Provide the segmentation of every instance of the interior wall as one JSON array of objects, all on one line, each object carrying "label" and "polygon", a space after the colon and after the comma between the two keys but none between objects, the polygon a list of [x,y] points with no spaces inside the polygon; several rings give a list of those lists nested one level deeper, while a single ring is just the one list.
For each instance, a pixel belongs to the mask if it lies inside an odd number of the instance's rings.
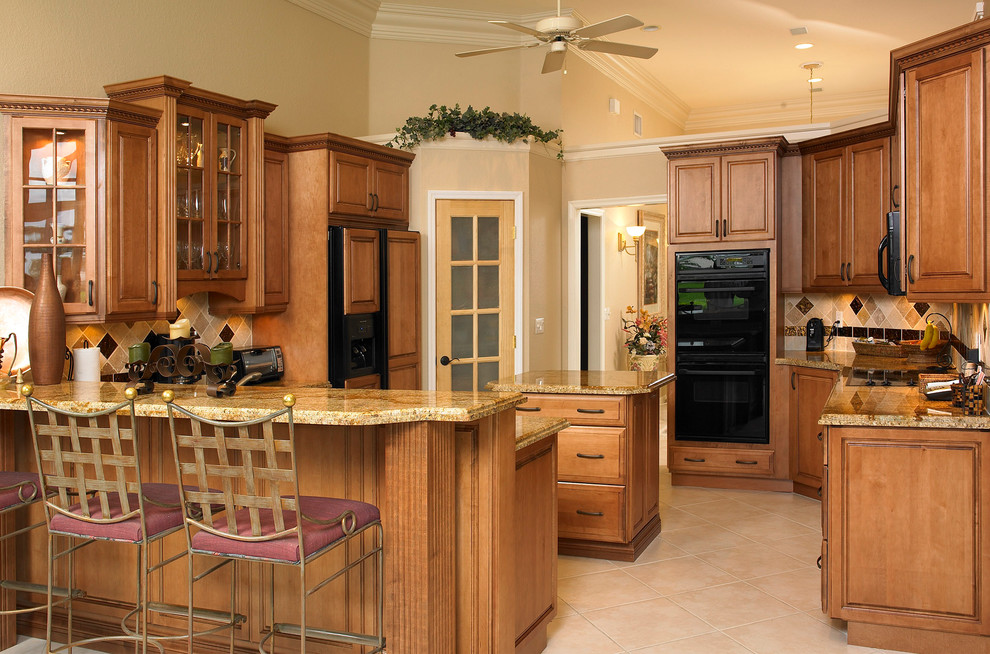
[{"label": "interior wall", "polygon": [[[560,254],[561,226],[561,165],[556,159],[541,152],[540,146],[535,146],[529,157],[529,183],[526,219],[524,225],[524,266],[523,325],[524,363],[527,370],[545,370],[560,369],[563,355],[562,283]],[[538,335],[535,331],[536,318],[544,318],[544,331]]]},{"label": "interior wall", "polygon": [[[602,220],[603,274],[603,307],[606,311],[603,316],[603,329],[605,338],[604,365],[606,370],[628,370],[626,351],[624,345],[627,335],[622,330],[622,319],[634,317],[625,314],[626,307],[632,306],[635,310],[637,303],[637,278],[638,270],[636,257],[617,250],[617,235],[620,231],[624,232],[626,226],[637,224],[637,211],[641,207],[615,207],[605,209]],[[631,246],[633,240],[628,239]]]},{"label": "interior wall", "polygon": [[153,0],[88,0],[79,3],[60,0],[4,0],[3,7],[4,28],[0,48],[4,65],[0,67],[0,89],[7,93],[94,97],[105,97],[103,85],[166,74],[190,81],[197,87],[244,99],[259,99],[280,105],[266,122],[268,131],[289,135],[331,131],[349,135],[368,134],[368,38],[284,0],[171,0],[164,2]]}]

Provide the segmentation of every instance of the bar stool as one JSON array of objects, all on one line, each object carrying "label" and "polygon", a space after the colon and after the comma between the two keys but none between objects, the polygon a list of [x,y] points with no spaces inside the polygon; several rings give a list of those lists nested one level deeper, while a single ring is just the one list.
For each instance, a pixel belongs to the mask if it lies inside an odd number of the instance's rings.
[{"label": "bar stool", "polygon": [[[383,652],[385,645],[382,623],[384,583],[383,534],[379,510],[370,504],[354,500],[299,495],[293,417],[294,395],[288,394],[283,399],[284,408],[257,419],[233,422],[207,419],[175,404],[173,391],[163,392],[167,407],[184,513],[189,550],[192,554],[269,563],[271,572],[270,599],[270,626],[257,648],[263,654],[268,640],[274,653],[276,633],[300,636],[300,651],[305,653],[307,639],[345,643],[373,648],[370,652]],[[377,632],[372,635],[307,627],[307,597],[374,555],[377,561]],[[377,545],[308,589],[306,583],[307,564],[371,529],[377,533]],[[274,570],[276,564],[298,567],[300,580],[300,625],[275,623]],[[288,429],[276,432],[273,422],[284,416]],[[216,505],[223,505],[224,516],[214,516]],[[193,653],[193,639],[190,635],[188,652]],[[210,490],[210,486],[221,487],[222,491]]]},{"label": "bar stool", "polygon": [[[95,642],[132,641],[146,653],[149,643],[163,653],[165,647],[158,641],[186,637],[182,635],[150,637],[148,633],[148,610],[186,615],[188,608],[148,602],[148,579],[151,573],[187,555],[185,550],[154,565],[149,563],[149,545],[183,528],[179,488],[173,484],[143,483],[141,472],[141,443],[136,433],[137,425],[134,409],[135,390],[129,387],[125,392],[126,400],[102,411],[81,413],[61,410],[33,397],[33,386],[25,385],[21,390],[26,399],[40,478],[49,535],[48,586],[52,586],[54,560],[98,541],[112,541],[137,545],[139,549],[136,579],[137,597],[135,608],[122,618],[121,625],[124,635],[95,637],[72,642],[70,633],[67,645],[51,650],[52,622],[51,591],[48,598],[48,624],[46,632],[46,651],[54,653]],[[57,556],[54,551],[54,539],[58,534],[82,543],[72,545]],[[209,631],[226,628],[244,617],[224,614],[226,623]],[[126,623],[135,614],[137,618],[133,631]],[[47,413],[47,421],[41,422],[42,412]]]}]

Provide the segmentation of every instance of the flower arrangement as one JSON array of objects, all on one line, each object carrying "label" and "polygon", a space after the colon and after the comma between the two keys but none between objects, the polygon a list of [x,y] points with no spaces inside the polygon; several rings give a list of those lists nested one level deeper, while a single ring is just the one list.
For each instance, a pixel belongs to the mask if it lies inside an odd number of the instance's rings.
[{"label": "flower arrangement", "polygon": [[666,355],[667,339],[667,319],[662,317],[658,314],[651,314],[645,310],[637,311],[631,306],[627,306],[625,313],[636,317],[632,319],[622,318],[623,330],[629,335],[624,344],[631,355]]},{"label": "flower arrangement", "polygon": [[563,159],[562,142],[560,138],[561,130],[546,131],[535,125],[530,117],[517,113],[496,113],[488,107],[478,111],[469,105],[463,112],[457,103],[451,108],[434,104],[429,109],[429,113],[423,117],[409,117],[402,127],[396,129],[396,136],[388,142],[386,146],[404,149],[412,149],[424,141],[437,140],[459,132],[466,132],[476,139],[481,140],[489,136],[506,143],[510,143],[528,137],[545,144],[553,141],[559,146],[558,159]]}]

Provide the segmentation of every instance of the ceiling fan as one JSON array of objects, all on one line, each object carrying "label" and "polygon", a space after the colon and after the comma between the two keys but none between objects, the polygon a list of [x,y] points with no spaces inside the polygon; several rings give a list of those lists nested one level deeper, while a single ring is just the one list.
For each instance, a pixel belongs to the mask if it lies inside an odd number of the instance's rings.
[{"label": "ceiling fan", "polygon": [[657,48],[607,41],[593,40],[598,37],[641,26],[643,22],[627,14],[585,26],[579,19],[572,16],[560,16],[560,0],[557,4],[557,16],[543,19],[538,22],[535,29],[515,23],[499,20],[488,21],[489,23],[526,34],[536,38],[536,42],[455,53],[459,58],[512,50],[535,47],[549,43],[550,49],[545,57],[542,73],[558,71],[563,67],[565,54],[569,43],[583,50],[648,59],[658,52]]}]

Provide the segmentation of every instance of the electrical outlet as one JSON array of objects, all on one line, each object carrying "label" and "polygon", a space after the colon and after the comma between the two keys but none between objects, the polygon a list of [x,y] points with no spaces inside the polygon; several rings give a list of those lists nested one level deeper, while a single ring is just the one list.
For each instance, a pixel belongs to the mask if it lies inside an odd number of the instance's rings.
[{"label": "electrical outlet", "polygon": [[545,327],[545,318],[535,318],[535,333],[540,334],[544,333]]},{"label": "electrical outlet", "polygon": [[835,314],[835,326],[839,328],[841,328],[842,324],[842,312],[840,311],[836,311]]},{"label": "electrical outlet", "polygon": [[604,320],[610,320],[611,318],[611,311],[610,307],[604,307]]}]

